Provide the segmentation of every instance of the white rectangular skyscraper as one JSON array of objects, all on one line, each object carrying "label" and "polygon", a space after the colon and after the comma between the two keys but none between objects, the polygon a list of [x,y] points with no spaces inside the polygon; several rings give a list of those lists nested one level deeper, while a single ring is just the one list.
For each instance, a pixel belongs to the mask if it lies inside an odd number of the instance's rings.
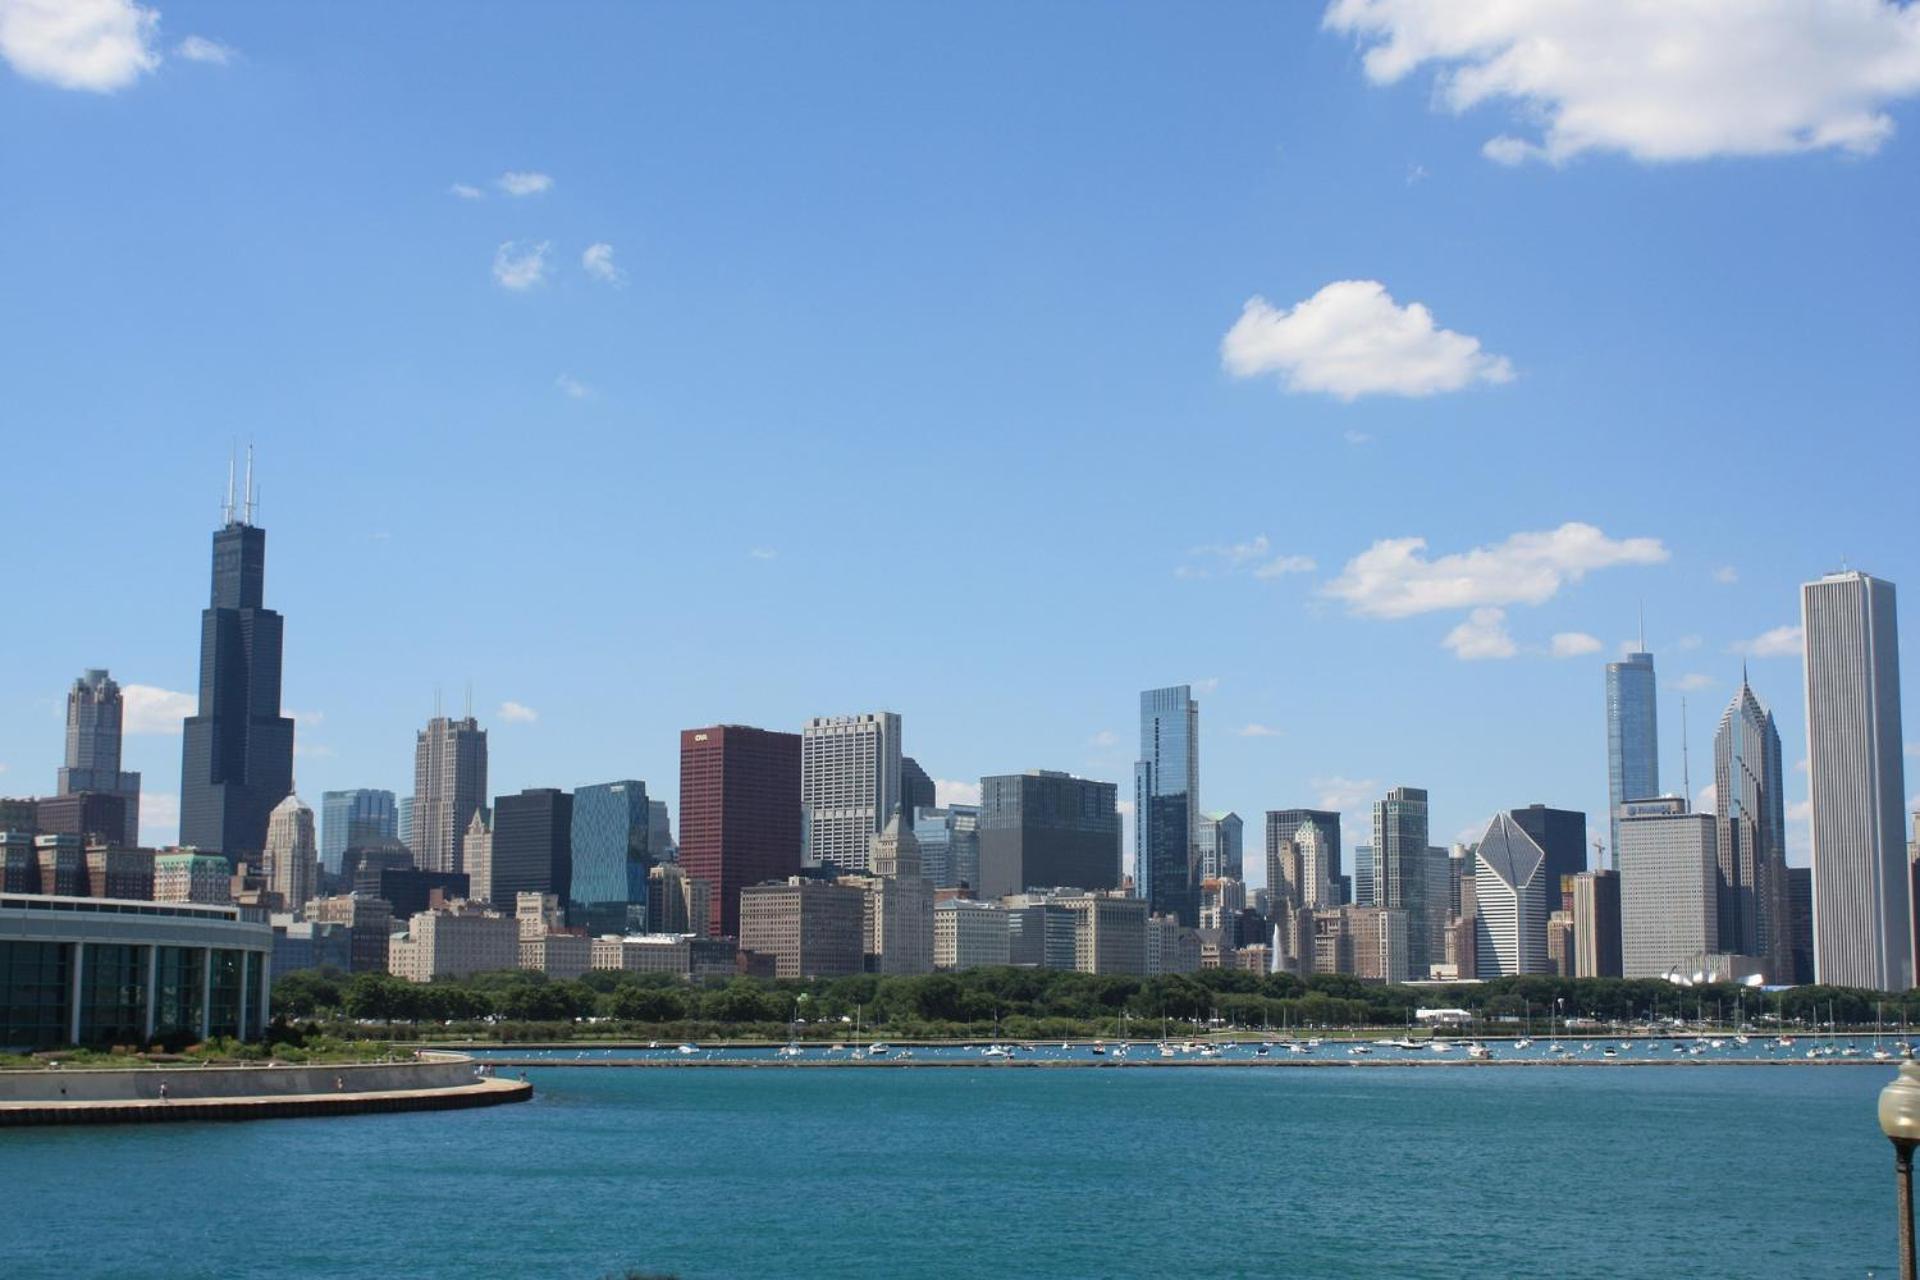
[{"label": "white rectangular skyscraper", "polygon": [[1912,934],[1903,822],[1904,780],[1894,584],[1851,571],[1828,575],[1801,588],[1805,650],[1809,779],[1811,805],[1815,978],[1820,983],[1903,991],[1912,984]]},{"label": "white rectangular skyscraper", "polygon": [[803,728],[801,786],[805,829],[804,859],[808,865],[836,867],[846,872],[866,872],[871,865],[870,843],[902,801],[901,718],[897,713],[883,712],[810,719]]}]

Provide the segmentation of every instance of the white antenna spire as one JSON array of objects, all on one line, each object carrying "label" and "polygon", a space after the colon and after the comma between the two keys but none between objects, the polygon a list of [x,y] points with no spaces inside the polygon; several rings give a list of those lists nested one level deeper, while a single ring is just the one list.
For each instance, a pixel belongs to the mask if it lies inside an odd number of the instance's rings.
[{"label": "white antenna spire", "polygon": [[1642,653],[1646,652],[1644,622],[1644,600],[1639,602],[1638,614],[1639,648]]},{"label": "white antenna spire", "polygon": [[243,523],[251,526],[254,521],[254,514],[257,498],[253,474],[253,447],[251,442],[247,449],[247,458]]},{"label": "white antenna spire", "polygon": [[1691,811],[1693,799],[1691,790],[1687,730],[1687,722],[1686,699],[1684,694],[1681,699],[1682,709],[1682,719],[1681,723],[1683,744],[1683,794]]},{"label": "white antenna spire", "polygon": [[225,501],[223,507],[223,525],[232,525],[234,518],[235,492],[235,462],[233,450],[230,446],[228,485],[227,484]]}]

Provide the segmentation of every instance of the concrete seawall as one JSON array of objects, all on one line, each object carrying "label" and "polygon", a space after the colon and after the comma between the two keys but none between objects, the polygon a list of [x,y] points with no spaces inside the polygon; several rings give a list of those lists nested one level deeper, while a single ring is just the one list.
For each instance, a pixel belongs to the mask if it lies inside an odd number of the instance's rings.
[{"label": "concrete seawall", "polygon": [[260,1118],[474,1107],[527,1100],[533,1090],[525,1082],[475,1077],[473,1061],[460,1054],[428,1053],[417,1062],[369,1064],[0,1070],[0,1126]]}]

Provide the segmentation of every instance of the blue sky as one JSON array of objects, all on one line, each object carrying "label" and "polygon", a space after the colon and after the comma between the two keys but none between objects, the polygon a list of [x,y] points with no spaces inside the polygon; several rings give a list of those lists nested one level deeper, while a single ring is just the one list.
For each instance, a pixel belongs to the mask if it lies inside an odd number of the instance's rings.
[{"label": "blue sky", "polygon": [[[298,789],[410,785],[413,731],[468,683],[491,737],[493,791],[639,777],[677,808],[677,730],[720,720],[794,729],[809,715],[897,709],[909,751],[941,780],[1046,766],[1129,783],[1140,688],[1191,681],[1201,702],[1203,805],[1247,815],[1251,849],[1262,809],[1327,801],[1356,813],[1388,785],[1427,786],[1439,843],[1532,800],[1604,812],[1602,663],[1633,637],[1640,605],[1661,675],[1664,781],[1678,789],[1684,683],[1696,790],[1711,780],[1710,734],[1757,639],[1798,622],[1796,584],[1845,562],[1920,591],[1913,521],[1920,17],[1867,0],[1556,26],[1525,14],[1471,40],[1420,0],[1273,6],[593,5],[332,7],[0,0],[0,325],[9,578],[22,606],[0,644],[0,793],[51,791],[65,686],[87,665],[143,690],[127,764],[146,773],[148,841],[170,840],[180,743],[168,693],[193,690],[209,548],[233,441],[257,447],[271,604],[287,616],[285,701],[299,716]],[[1750,658],[1754,689],[1777,713],[1790,762],[1804,756],[1798,650],[1778,635]],[[1699,56],[1659,65],[1674,39]]]}]

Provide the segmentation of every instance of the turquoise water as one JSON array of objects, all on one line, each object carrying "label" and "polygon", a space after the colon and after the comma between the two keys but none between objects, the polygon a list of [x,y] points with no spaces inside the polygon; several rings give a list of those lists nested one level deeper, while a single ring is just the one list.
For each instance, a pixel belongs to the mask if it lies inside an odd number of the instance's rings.
[{"label": "turquoise water", "polygon": [[1874,1124],[1874,1097],[1892,1073],[1875,1069],[1698,1067],[1279,1070],[533,1070],[535,1102],[480,1111],[135,1128],[0,1131],[0,1270],[8,1277],[595,1277],[628,1265],[704,1277],[1328,1276],[1884,1276],[1896,1274],[1890,1150]]}]

